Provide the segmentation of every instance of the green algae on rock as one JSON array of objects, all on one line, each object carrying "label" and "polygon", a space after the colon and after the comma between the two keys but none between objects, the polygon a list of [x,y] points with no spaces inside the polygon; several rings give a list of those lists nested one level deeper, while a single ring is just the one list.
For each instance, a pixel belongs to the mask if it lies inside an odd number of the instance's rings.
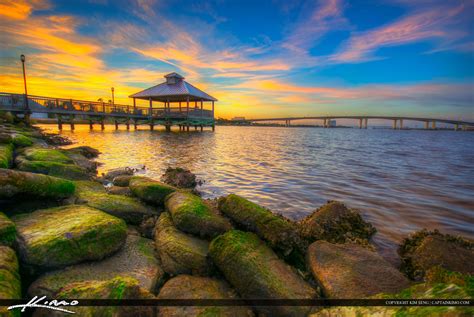
[{"label": "green algae on rock", "polygon": [[133,194],[142,200],[156,205],[163,205],[165,201],[166,196],[173,192],[177,190],[177,189],[173,187],[146,177],[134,176],[129,180],[129,186]]},{"label": "green algae on rock", "polygon": [[0,245],[11,246],[15,240],[16,236],[16,229],[15,225],[4,213],[0,212]]},{"label": "green algae on rock", "polygon": [[16,215],[12,218],[17,228],[17,242],[21,261],[32,268],[47,269],[58,268],[89,260],[99,260],[114,253],[124,245],[126,237],[126,225],[124,221],[96,209],[81,205],[71,205],[49,209],[39,210],[29,214]]},{"label": "green algae on rock", "polygon": [[78,197],[79,201],[84,203],[91,207],[98,209],[115,216],[123,219],[128,223],[137,225],[140,224],[144,217],[150,215],[157,215],[158,213],[151,208],[141,203],[137,198],[120,195],[116,195],[108,194],[103,186],[97,182],[87,181],[76,181],[76,196]]},{"label": "green algae on rock", "polygon": [[32,146],[34,143],[32,139],[32,138],[29,137],[22,134],[14,134],[12,138],[12,142],[15,147],[25,147]]},{"label": "green algae on rock", "polygon": [[[172,278],[165,283],[156,298],[160,299],[238,299],[236,292],[224,281],[213,278],[192,276],[188,275],[181,275]],[[220,306],[202,306],[164,307],[159,307],[159,312],[157,316],[162,317],[172,317],[185,316],[194,317],[203,316],[227,317],[236,316],[249,317],[254,315],[252,311],[249,307],[241,306],[230,307]]]},{"label": "green algae on rock", "polygon": [[416,280],[422,280],[429,269],[436,266],[440,266],[448,270],[469,274],[474,274],[474,243],[461,237],[458,237],[446,234],[442,234],[437,230],[429,232],[425,229],[415,233],[404,240],[401,245],[398,251],[402,259],[402,271],[406,273],[409,278]]},{"label": "green algae on rock", "polygon": [[44,161],[61,163],[66,164],[70,164],[74,161],[66,155],[63,151],[56,149],[45,148],[39,147],[29,147],[31,148],[26,148],[22,154],[24,155],[26,159],[33,161]]},{"label": "green algae on rock", "polygon": [[[231,230],[213,240],[210,245],[209,252],[212,259],[225,277],[244,299],[310,299],[317,298],[317,292],[297,274],[294,269],[281,260],[268,246],[253,233]],[[296,306],[298,307],[254,307],[261,314],[272,316],[304,316],[310,312],[311,307]]]},{"label": "green algae on rock", "polygon": [[60,198],[65,198],[71,196],[75,190],[75,186],[73,182],[63,179],[55,177],[27,172],[5,169],[0,169],[0,198],[10,198],[19,194],[24,194],[41,197]]},{"label": "green algae on rock", "polygon": [[218,202],[219,210],[244,229],[255,233],[262,239],[269,243],[272,248],[291,258],[298,256],[304,257],[305,250],[297,229],[296,224],[281,216],[274,214],[269,210],[258,205],[235,194],[231,194],[225,197],[221,197]]},{"label": "green algae on rock", "polygon": [[89,281],[90,280],[106,280],[111,279],[117,276],[135,278],[139,283],[140,287],[148,291],[153,292],[164,281],[164,273],[155,255],[154,241],[152,240],[132,235],[128,235],[125,244],[121,249],[111,256],[99,261],[88,262],[69,266],[63,269],[53,271],[46,273],[41,276],[31,284],[28,290],[28,294],[32,297],[36,295],[51,297],[55,294],[68,283]]},{"label": "green algae on rock", "polygon": [[[19,271],[19,265],[18,260],[16,254],[14,250],[6,246],[0,246],[0,299],[21,299],[21,285]],[[12,311],[8,311],[6,306],[2,306],[0,309],[0,316],[10,317],[16,316],[20,316],[19,310]]]},{"label": "green algae on rock", "polygon": [[176,227],[184,232],[194,234],[201,237],[208,238],[213,238],[233,228],[227,219],[216,213],[199,197],[188,192],[181,191],[177,191],[168,196],[165,203],[166,209],[169,212]]},{"label": "green algae on rock", "polygon": [[130,175],[118,175],[120,176],[116,176],[113,180],[113,185],[123,187],[128,187],[131,179],[134,176]]},{"label": "green algae on rock", "polygon": [[13,158],[13,145],[11,144],[0,144],[0,168],[9,168],[12,162]]},{"label": "green algae on rock", "polygon": [[330,201],[322,206],[310,215],[299,222],[300,231],[302,236],[310,242],[318,240],[323,240],[335,243],[342,243],[348,241],[360,239],[367,240],[377,231],[370,223],[363,220],[359,213],[355,210],[347,208],[343,203],[335,201]]},{"label": "green algae on rock", "polygon": [[315,279],[321,286],[325,296],[331,298],[361,298],[384,292],[389,293],[397,292],[409,286],[410,283],[406,277],[389,263],[376,253],[355,243],[335,244],[320,240],[310,245],[307,254],[307,264]]},{"label": "green algae on rock", "polygon": [[164,211],[160,216],[155,228],[155,240],[156,246],[161,262],[163,268],[167,273],[171,275],[188,274],[205,276],[211,274],[213,266],[208,256],[208,250],[209,244],[208,242],[184,233],[174,227],[170,214]]},{"label": "green algae on rock", "polygon": [[65,151],[68,153],[76,153],[80,154],[89,159],[98,157],[101,153],[100,151],[89,146],[79,146],[75,147],[64,150]]},{"label": "green algae on rock", "polygon": [[17,168],[22,171],[58,177],[66,179],[75,180],[84,180],[89,178],[87,171],[74,164],[65,164],[52,161],[33,161],[17,158]]}]

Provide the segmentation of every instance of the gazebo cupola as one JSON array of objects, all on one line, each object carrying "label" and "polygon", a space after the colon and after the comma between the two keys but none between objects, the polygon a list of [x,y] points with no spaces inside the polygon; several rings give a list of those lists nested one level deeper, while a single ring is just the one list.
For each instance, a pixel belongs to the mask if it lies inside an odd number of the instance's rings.
[{"label": "gazebo cupola", "polygon": [[184,80],[184,77],[180,75],[177,73],[173,72],[173,73],[168,74],[164,76],[166,78],[166,82],[168,85],[172,84],[176,84]]}]

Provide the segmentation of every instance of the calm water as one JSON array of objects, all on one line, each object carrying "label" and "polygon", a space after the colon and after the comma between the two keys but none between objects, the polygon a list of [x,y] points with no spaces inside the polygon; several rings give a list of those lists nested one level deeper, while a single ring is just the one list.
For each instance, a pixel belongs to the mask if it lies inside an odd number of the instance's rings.
[{"label": "calm water", "polygon": [[[111,125],[104,132],[98,131],[89,132],[88,126],[77,126],[75,132],[65,131],[61,132],[81,145],[89,145],[100,150],[102,154],[98,160],[103,163],[102,171],[112,168],[144,164],[148,175],[159,178],[168,165],[188,168],[206,182],[200,188],[205,197],[215,197],[229,193],[236,193],[295,220],[302,218],[330,199],[342,200],[351,207],[360,209],[365,218],[373,223],[379,231],[374,241],[382,253],[389,259],[393,259],[395,244],[409,233],[421,228],[438,228],[444,232],[464,234],[474,239],[474,133],[447,131],[410,131],[341,129],[251,127],[217,127],[215,132],[180,132],[166,133],[162,131],[115,131]],[[46,129],[56,131],[54,126],[41,126]]]}]

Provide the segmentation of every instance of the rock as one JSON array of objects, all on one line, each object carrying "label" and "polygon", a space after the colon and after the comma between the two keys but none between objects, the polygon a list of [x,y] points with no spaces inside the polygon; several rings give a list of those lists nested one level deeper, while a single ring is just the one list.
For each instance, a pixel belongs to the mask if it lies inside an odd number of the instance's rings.
[{"label": "rock", "polygon": [[14,136],[13,134],[12,142],[15,147],[25,147],[32,146],[34,142],[33,141],[31,138],[21,134],[15,134]]},{"label": "rock", "polygon": [[128,187],[131,179],[134,176],[130,175],[118,175],[120,176],[116,176],[113,180],[113,185],[123,187]]},{"label": "rock", "polygon": [[140,224],[138,228],[139,231],[141,235],[147,238],[152,239],[154,238],[155,225],[158,219],[158,216],[145,216],[143,220]]},{"label": "rock", "polygon": [[115,195],[108,194],[102,185],[96,182],[88,181],[76,181],[76,194],[80,203],[84,203],[91,207],[98,209],[120,218],[124,219],[127,223],[134,224],[140,224],[145,216],[154,215],[158,215],[158,213],[142,203],[134,197]]},{"label": "rock", "polygon": [[82,169],[93,175],[97,175],[97,169],[98,163],[89,159],[85,156],[78,152],[72,151],[68,151],[66,152],[65,152],[67,156],[73,160],[74,164],[81,168]]},{"label": "rock", "polygon": [[310,242],[318,240],[323,240],[335,243],[342,243],[348,241],[360,239],[367,240],[377,231],[370,223],[364,221],[358,212],[355,210],[347,208],[344,204],[336,201],[330,201],[324,205],[307,217],[299,222],[301,235]]},{"label": "rock", "polygon": [[73,163],[73,160],[60,150],[54,149],[35,147],[31,147],[24,150],[23,154],[27,160],[34,161],[56,162],[58,163],[69,164]]},{"label": "rock", "polygon": [[165,212],[161,214],[156,226],[155,237],[156,247],[164,270],[170,275],[189,274],[207,276],[213,271],[213,267],[212,263],[208,257],[208,251],[209,243],[205,241],[184,233],[175,228],[169,213]]},{"label": "rock", "polygon": [[213,212],[209,206],[205,204],[201,198],[190,193],[186,192],[177,191],[168,196],[165,203],[166,209],[170,214],[175,225],[179,229],[185,232],[197,235],[201,237],[212,238],[225,232],[232,228],[230,222],[225,218]]},{"label": "rock", "polygon": [[[209,252],[212,259],[225,277],[244,299],[310,299],[317,298],[317,293],[288,265],[284,262],[255,234],[236,230],[232,230],[212,240],[210,245]],[[287,307],[264,307],[260,306],[255,308],[260,314],[268,316],[306,316],[312,308],[303,306]]]},{"label": "rock", "polygon": [[69,145],[73,144],[73,142],[67,138],[60,135],[54,134],[49,134],[45,133],[47,134],[43,134],[43,137],[48,144],[58,146],[62,146]]},{"label": "rock", "polygon": [[142,200],[156,205],[164,205],[165,197],[172,192],[176,191],[176,188],[170,186],[146,177],[134,176],[130,180],[129,186],[133,194]]},{"label": "rock", "polygon": [[137,280],[142,288],[153,293],[157,286],[161,284],[164,278],[164,273],[155,255],[154,243],[153,240],[143,238],[138,236],[128,235],[124,246],[117,252],[111,256],[99,261],[90,262],[69,266],[63,269],[50,272],[44,274],[31,284],[28,290],[29,297],[38,296],[46,296],[50,298],[69,283],[82,282],[92,280],[98,280],[105,281],[113,278],[117,276],[124,277],[129,277]]},{"label": "rock", "polygon": [[[157,297],[159,299],[238,299],[237,295],[226,282],[212,278],[191,276],[189,275],[181,275],[171,279],[165,283]],[[157,316],[161,317],[198,316],[224,316],[228,317],[233,316],[255,316],[249,307],[241,306],[229,307],[231,306],[178,306],[174,307],[170,306],[159,307],[159,312]]]},{"label": "rock", "polygon": [[0,144],[11,144],[12,142],[12,135],[10,133],[2,131],[0,131]]},{"label": "rock", "polygon": [[106,188],[107,193],[111,194],[112,195],[116,195],[131,196],[133,195],[129,187],[112,186]]},{"label": "rock", "polygon": [[321,240],[315,242],[308,247],[307,260],[308,268],[321,286],[324,294],[330,298],[345,298],[349,299],[366,297],[380,293],[395,293],[409,286],[409,281],[395,268],[375,252],[354,243],[338,244],[334,244]]},{"label": "rock", "polygon": [[10,144],[0,144],[0,168],[9,168],[12,162],[13,158],[13,146]]},{"label": "rock", "polygon": [[[19,270],[19,265],[17,257],[15,251],[9,247],[5,246],[0,246],[0,299],[21,299],[21,288]],[[0,307],[0,316],[9,316],[4,314],[6,310],[1,310],[6,307]]]},{"label": "rock", "polygon": [[422,230],[412,235],[404,240],[398,251],[402,259],[402,271],[406,273],[409,278],[416,280],[422,280],[429,269],[433,267],[438,266],[448,270],[469,274],[474,274],[474,243],[461,237],[457,237],[450,235],[445,235],[436,230],[432,232],[426,230]]},{"label": "rock", "polygon": [[70,148],[65,151],[69,152],[78,153],[89,159],[96,158],[102,153],[100,151],[89,146],[80,146],[76,147]]},{"label": "rock", "polygon": [[195,188],[197,184],[196,180],[196,176],[188,170],[179,167],[175,168],[168,167],[165,172],[162,176],[161,180],[165,183],[178,188],[191,188],[189,189]]},{"label": "rock", "polygon": [[16,195],[25,194],[40,197],[63,198],[71,196],[75,190],[75,186],[73,182],[63,179],[44,175],[5,169],[0,169],[0,198],[10,198]]},{"label": "rock", "polygon": [[0,212],[0,245],[11,246],[15,240],[16,238],[16,231],[15,224],[4,214]]},{"label": "rock", "polygon": [[218,202],[218,207],[221,212],[239,225],[242,229],[256,233],[262,239],[269,243],[272,248],[282,253],[286,257],[291,258],[300,257],[304,263],[305,250],[297,229],[296,224],[281,216],[274,214],[269,210],[264,208],[237,195],[232,194],[225,197],[221,197]]},{"label": "rock", "polygon": [[107,171],[104,175],[104,178],[108,180],[112,181],[115,177],[123,175],[132,175],[134,174],[134,170],[132,168],[128,167],[124,167],[122,168],[118,168]]},{"label": "rock", "polygon": [[32,268],[49,269],[62,267],[89,260],[99,260],[114,253],[123,246],[126,236],[126,225],[124,221],[95,209],[85,206],[75,205],[39,210],[29,214],[23,214],[15,216],[11,219],[15,222],[17,229],[17,242],[21,261]]},{"label": "rock", "polygon": [[[117,277],[112,279],[104,281],[89,281],[70,283],[60,290],[54,297],[56,299],[79,299],[79,304],[81,299],[108,299],[112,300],[135,299],[152,299],[154,296],[145,290],[141,289],[137,281],[128,277]],[[154,308],[150,306],[72,306],[62,307],[74,312],[76,316],[87,317],[104,316],[122,317],[135,316],[146,317],[155,317]],[[34,317],[63,317],[66,313],[44,309],[37,309],[34,314]]]},{"label": "rock", "polygon": [[22,159],[19,156],[16,160],[17,168],[22,171],[58,177],[66,179],[75,180],[85,180],[89,178],[87,171],[73,164],[65,164],[52,161],[51,162],[45,161],[33,161]]}]

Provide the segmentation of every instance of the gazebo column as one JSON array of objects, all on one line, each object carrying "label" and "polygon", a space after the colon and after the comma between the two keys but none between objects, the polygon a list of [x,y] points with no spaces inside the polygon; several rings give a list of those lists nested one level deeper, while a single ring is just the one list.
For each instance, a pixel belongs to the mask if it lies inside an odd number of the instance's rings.
[{"label": "gazebo column", "polygon": [[213,122],[212,127],[212,131],[215,131],[214,115],[214,101],[212,101],[212,116]]},{"label": "gazebo column", "polygon": [[135,115],[136,113],[136,98],[133,98],[133,109],[134,107],[133,112]]},{"label": "gazebo column", "polygon": [[203,116],[203,100],[201,100],[201,114],[200,115],[202,119]]},{"label": "gazebo column", "polygon": [[188,133],[189,131],[189,95],[187,98],[187,106],[186,121],[186,127]]}]

